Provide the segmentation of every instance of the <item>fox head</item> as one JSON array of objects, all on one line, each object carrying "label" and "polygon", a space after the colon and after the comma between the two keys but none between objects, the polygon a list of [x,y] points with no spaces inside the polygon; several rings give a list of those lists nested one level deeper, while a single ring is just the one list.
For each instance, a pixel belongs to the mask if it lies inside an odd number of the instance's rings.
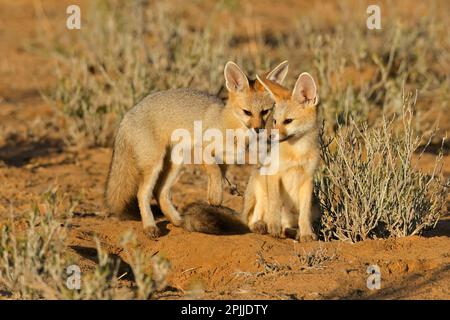
[{"label": "fox head", "polygon": [[284,141],[296,137],[300,137],[312,130],[317,126],[317,106],[319,101],[317,93],[317,87],[312,77],[309,73],[303,72],[298,78],[295,84],[293,91],[291,92],[286,88],[268,79],[257,76],[258,80],[270,94],[275,102],[275,109],[272,116],[272,123],[269,125],[271,129],[277,129],[279,134],[271,133],[270,138],[273,140]]},{"label": "fox head", "polygon": [[[242,71],[236,63],[230,61],[225,65],[224,74],[226,82],[226,87],[229,94],[229,101],[228,105],[232,108],[233,113],[240,122],[246,127],[257,131],[264,128],[271,112],[273,108],[273,101],[266,93],[262,84],[256,80],[249,81],[247,77]],[[262,77],[276,83],[282,83],[288,71],[288,62],[284,61]]]}]

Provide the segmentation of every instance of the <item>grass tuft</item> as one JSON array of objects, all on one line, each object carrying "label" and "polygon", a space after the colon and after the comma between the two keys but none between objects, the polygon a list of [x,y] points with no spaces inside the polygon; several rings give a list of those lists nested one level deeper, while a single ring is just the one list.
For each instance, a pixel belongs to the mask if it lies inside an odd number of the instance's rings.
[{"label": "grass tuft", "polygon": [[434,171],[429,175],[415,169],[412,163],[413,155],[418,152],[421,139],[415,135],[412,126],[412,109],[416,100],[409,95],[403,97],[403,114],[400,127],[395,120],[384,120],[380,126],[371,128],[351,122],[350,126],[340,128],[333,140],[322,141],[322,155],[323,163],[317,181],[317,193],[323,213],[321,221],[321,233],[325,240],[337,239],[354,242],[368,239],[394,237],[401,237],[421,234],[424,230],[434,227],[442,214],[446,209],[446,199],[449,186],[441,176],[442,162],[442,154],[436,158]]}]

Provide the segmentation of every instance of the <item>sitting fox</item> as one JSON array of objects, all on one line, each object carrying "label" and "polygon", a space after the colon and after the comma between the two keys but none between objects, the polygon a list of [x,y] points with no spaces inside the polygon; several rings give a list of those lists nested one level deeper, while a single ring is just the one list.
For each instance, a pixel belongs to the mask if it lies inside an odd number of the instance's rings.
[{"label": "sitting fox", "polygon": [[[185,129],[192,133],[195,121],[202,121],[202,129],[217,128],[225,134],[225,129],[260,129],[265,127],[265,122],[273,106],[273,102],[258,80],[250,81],[235,63],[229,61],[224,68],[225,81],[229,96],[226,105],[218,98],[192,89],[174,89],[155,93],[148,96],[126,113],[120,124],[115,137],[111,162],[105,192],[106,204],[114,214],[139,210],[145,233],[152,238],[158,237],[159,233],[149,202],[154,195],[165,216],[176,226],[184,226],[189,225],[191,230],[198,225],[207,230],[205,224],[186,223],[171,201],[171,187],[175,182],[179,174],[181,165],[175,164],[170,160],[173,144],[170,137],[175,129]],[[207,192],[208,202],[212,205],[220,205],[222,201],[222,168],[217,164],[202,165],[208,174],[208,188]],[[285,77],[288,69],[286,60],[270,72],[264,77],[273,82],[281,83]],[[196,215],[187,215],[193,219]]]},{"label": "sitting fox", "polygon": [[313,221],[319,217],[320,213],[316,206],[312,206],[313,186],[313,178],[319,163],[320,156],[318,142],[318,135],[319,129],[317,117],[317,108],[318,100],[316,84],[311,76],[307,73],[302,73],[299,77],[292,92],[269,79],[257,78],[271,95],[275,102],[273,117],[272,128],[278,130],[278,134],[271,132],[270,138],[279,142],[279,158],[278,169],[274,175],[261,175],[259,170],[255,170],[250,179],[246,191],[242,216],[254,233],[269,233],[276,237],[283,236],[288,228],[299,227],[297,238],[301,241],[318,240],[313,230]]}]

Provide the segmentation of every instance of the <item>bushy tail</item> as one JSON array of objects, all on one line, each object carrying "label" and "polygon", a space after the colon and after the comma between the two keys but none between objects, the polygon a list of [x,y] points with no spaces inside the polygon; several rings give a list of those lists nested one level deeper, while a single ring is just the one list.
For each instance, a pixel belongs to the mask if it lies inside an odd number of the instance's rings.
[{"label": "bushy tail", "polygon": [[139,173],[134,162],[132,149],[121,136],[119,132],[115,140],[112,158],[110,165],[106,186],[105,195],[106,205],[112,213],[117,215],[124,214],[134,214],[138,213],[137,198],[138,181]]},{"label": "bushy tail", "polygon": [[214,206],[201,202],[197,202],[187,205],[182,211],[183,219],[183,223],[182,227],[186,230],[210,234],[224,235],[237,234],[241,234],[250,232],[246,224],[242,222],[237,212],[229,208],[221,206]]}]

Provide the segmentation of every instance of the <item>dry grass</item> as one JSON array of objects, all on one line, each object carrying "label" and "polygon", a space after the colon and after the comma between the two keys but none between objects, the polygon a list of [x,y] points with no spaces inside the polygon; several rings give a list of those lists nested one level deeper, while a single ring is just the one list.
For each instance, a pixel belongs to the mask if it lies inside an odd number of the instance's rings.
[{"label": "dry grass", "polygon": [[[450,67],[450,45],[445,22],[430,17],[436,13],[431,9],[431,16],[415,18],[413,28],[395,15],[384,18],[384,32],[369,31],[358,17],[349,16],[345,23],[329,27],[305,17],[289,23],[292,31],[275,33],[264,31],[256,24],[246,37],[242,37],[241,30],[231,22],[225,27],[213,21],[224,10],[233,10],[234,6],[224,3],[215,7],[204,29],[192,28],[184,18],[162,3],[148,3],[141,1],[93,1],[89,9],[86,23],[69,45],[64,46],[58,41],[46,44],[58,59],[57,86],[50,94],[50,99],[66,121],[66,139],[69,144],[80,146],[110,146],[117,122],[123,114],[144,96],[152,92],[172,88],[189,86],[215,94],[223,92],[223,66],[227,60],[236,60],[251,74],[263,71],[281,60],[288,59],[295,74],[307,70],[317,78],[322,99],[322,112],[330,135],[340,126],[348,124],[350,117],[357,122],[367,122],[369,126],[376,125],[384,116],[401,115],[402,109],[401,93],[404,87],[420,90],[420,99],[413,120],[414,128],[426,141],[448,107],[450,82],[447,71]],[[347,12],[354,10],[349,4],[342,4],[343,10]],[[292,86],[295,75],[287,79],[287,85]],[[435,138],[437,142],[444,135],[443,131]]]},{"label": "dry grass", "polygon": [[296,251],[290,258],[288,263],[281,263],[274,259],[265,257],[261,251],[257,253],[257,265],[263,270],[257,273],[243,272],[237,272],[239,276],[249,277],[260,276],[281,276],[294,273],[301,271],[305,271],[315,269],[317,270],[324,269],[328,264],[337,259],[337,253],[329,251],[329,250],[321,246],[307,251],[302,247],[300,252]]},{"label": "dry grass", "polygon": [[257,276],[266,275],[284,275],[288,273],[291,269],[290,265],[285,264],[281,264],[277,261],[272,259],[274,261],[271,261],[265,257],[264,256],[262,252],[258,252],[257,255],[257,265],[261,267],[263,271],[256,274]]},{"label": "dry grass", "polygon": [[[93,270],[82,271],[79,289],[70,288],[67,284],[69,277],[72,273],[68,273],[69,266],[78,265],[79,257],[70,254],[67,238],[71,222],[72,209],[62,214],[58,214],[58,193],[50,191],[43,196],[44,204],[34,208],[24,220],[17,221],[11,216],[10,221],[1,226],[0,241],[0,291],[5,298],[18,299],[145,299],[152,298],[154,293],[163,289],[166,285],[165,279],[171,265],[164,259],[158,256],[149,259],[137,248],[136,243],[132,234],[125,235],[122,244],[128,256],[134,279],[131,286],[126,286],[120,279],[123,275],[118,274],[120,261],[111,258],[102,248],[97,238],[96,242],[98,263]],[[146,270],[146,264],[151,260],[153,273],[149,274]]]},{"label": "dry grass", "polygon": [[379,127],[372,128],[352,122],[350,126],[340,128],[332,141],[322,143],[323,166],[317,180],[317,193],[323,213],[321,224],[321,232],[325,240],[336,239],[354,242],[374,238],[399,237],[421,234],[424,230],[435,226],[441,215],[446,209],[446,201],[449,184],[441,177],[442,155],[436,158],[434,171],[429,175],[412,168],[412,157],[419,149],[421,138],[415,135],[412,126],[412,107],[414,103],[410,96],[404,98],[401,127],[395,126],[396,121],[384,120]]},{"label": "dry grass", "polygon": [[302,251],[294,256],[294,263],[299,264],[301,270],[321,269],[325,268],[327,264],[333,261],[337,258],[337,254],[329,252],[330,251],[325,248],[321,246],[311,250],[307,252],[302,247]]}]

